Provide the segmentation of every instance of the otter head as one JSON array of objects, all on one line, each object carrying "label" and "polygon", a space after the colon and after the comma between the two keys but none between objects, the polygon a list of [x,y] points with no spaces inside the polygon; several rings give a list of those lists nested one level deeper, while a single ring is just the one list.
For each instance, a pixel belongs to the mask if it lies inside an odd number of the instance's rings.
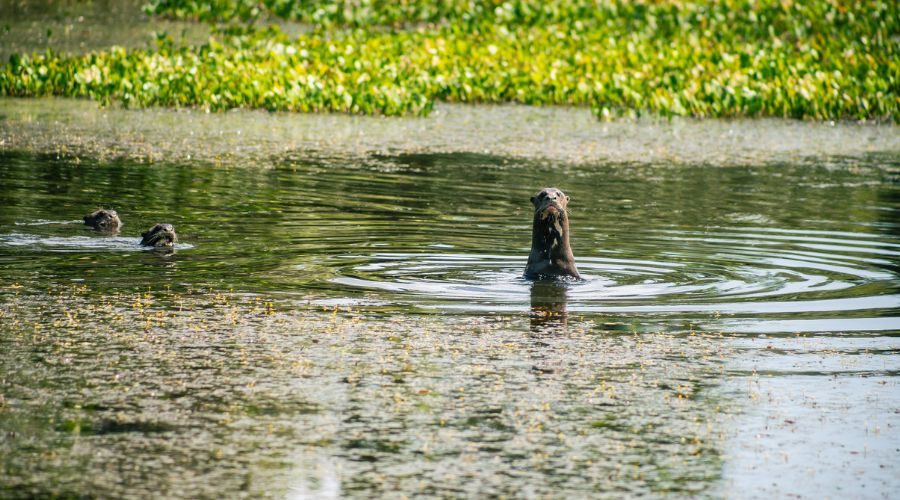
[{"label": "otter head", "polygon": [[531,201],[535,208],[535,216],[542,220],[564,218],[566,213],[569,196],[565,195],[562,191],[556,188],[545,188],[531,198]]},{"label": "otter head", "polygon": [[99,209],[83,217],[85,225],[88,225],[99,231],[117,231],[121,225],[121,222],[116,211],[111,209]]},{"label": "otter head", "polygon": [[156,225],[142,234],[142,239],[140,244],[144,246],[161,247],[173,247],[177,240],[177,236],[174,228],[171,224],[161,223]]}]

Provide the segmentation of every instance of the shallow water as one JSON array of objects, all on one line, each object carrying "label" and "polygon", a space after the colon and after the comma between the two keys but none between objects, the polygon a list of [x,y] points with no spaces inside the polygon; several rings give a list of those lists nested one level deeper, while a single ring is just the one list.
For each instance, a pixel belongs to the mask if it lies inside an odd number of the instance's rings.
[{"label": "shallow water", "polygon": [[151,20],[140,9],[145,2],[130,0],[0,0],[0,58],[4,63],[14,54],[44,53],[47,49],[59,53],[80,54],[113,46],[132,48],[145,48],[150,46],[156,33],[167,33],[176,40],[188,43],[199,43],[208,39],[209,29],[202,24],[162,20]]},{"label": "shallow water", "polygon": [[[527,312],[535,287],[521,276],[530,243],[530,195],[536,185],[562,185],[571,196],[573,244],[584,280],[561,285],[557,298],[573,314],[617,314],[648,319],[651,328],[689,320],[707,330],[820,332],[824,322],[839,321],[843,330],[896,330],[900,305],[896,269],[900,246],[896,231],[896,161],[885,157],[846,160],[844,166],[782,165],[731,168],[600,165],[579,167],[519,161],[512,165],[501,157],[467,154],[426,154],[308,161],[298,157],[274,158],[262,169],[175,165],[93,164],[14,154],[4,156],[5,199],[13,201],[1,217],[0,245],[13,264],[4,270],[13,281],[40,286],[27,280],[48,261],[69,260],[60,253],[85,253],[79,264],[54,268],[57,278],[126,288],[138,278],[157,285],[206,287],[291,297],[315,293],[320,303],[395,307],[443,312]],[[183,240],[164,274],[140,265],[130,269],[140,232],[157,222],[174,223]],[[116,208],[126,222],[119,236],[96,235],[72,218],[100,206]]]},{"label": "shallow water", "polygon": [[[263,142],[264,130],[316,129],[309,120],[353,136],[372,121],[237,113],[213,117],[222,129],[252,131],[221,143],[181,142],[151,123],[165,111],[91,110],[76,124],[78,104],[46,100],[46,115],[34,116],[5,102],[0,182],[0,378],[1,490],[5,496],[61,495],[282,496],[304,497],[432,495],[607,496],[662,494],[743,497],[843,495],[880,498],[897,491],[900,349],[900,162],[893,128],[845,126],[846,155],[836,154],[816,124],[740,121],[742,136],[771,137],[770,124],[794,132],[806,149],[755,149],[729,164],[725,145],[692,164],[682,138],[735,124],[618,124],[626,153],[651,139],[680,154],[675,160],[571,156],[553,135],[571,111],[540,112],[551,143],[540,152],[478,154],[479,143],[410,135],[390,152],[374,150],[365,141],[307,149]],[[551,184],[571,195],[572,243],[583,282],[531,283],[521,278],[530,242],[530,194]],[[175,224],[181,243],[173,252],[146,251],[137,244],[140,233],[159,221]],[[118,235],[99,235],[78,222],[82,215],[98,207],[116,208],[125,223]],[[458,119],[459,107],[448,115],[387,121],[379,134]],[[116,117],[146,144],[124,141],[101,124]],[[54,148],[43,147],[41,133],[25,144],[22,130],[62,131]],[[523,109],[473,108],[473,113],[519,116]],[[145,144],[156,149],[153,164],[137,158]],[[252,152],[212,161],[221,150]],[[185,113],[188,123],[207,119],[201,113]]]}]

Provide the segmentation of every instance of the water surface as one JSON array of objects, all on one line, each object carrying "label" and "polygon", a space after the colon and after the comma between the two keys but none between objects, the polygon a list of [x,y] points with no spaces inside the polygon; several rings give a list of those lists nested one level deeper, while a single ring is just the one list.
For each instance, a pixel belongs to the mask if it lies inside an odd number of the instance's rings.
[{"label": "water surface", "polygon": [[[682,138],[732,124],[614,124],[633,158],[571,156],[555,139],[544,150],[483,152],[476,141],[430,143],[434,136],[409,137],[382,151],[365,141],[306,149],[308,137],[289,144],[258,142],[266,131],[290,130],[290,117],[232,113],[202,131],[243,130],[220,143],[183,142],[150,124],[159,115],[178,123],[179,113],[92,110],[76,125],[72,103],[63,102],[58,121],[9,110],[1,121],[6,146],[0,156],[0,364],[1,490],[5,496],[98,495],[361,497],[376,495],[611,497],[663,493],[736,497],[834,494],[879,498],[897,491],[900,405],[897,382],[900,323],[900,162],[891,128],[847,128],[847,154],[815,147],[822,125],[778,124],[797,133],[806,150],[752,148],[729,163],[725,146],[692,163]],[[572,242],[583,282],[531,283],[521,278],[530,242],[530,196],[543,186],[558,186],[571,196]],[[182,243],[174,252],[149,251],[137,245],[140,233],[159,221],[175,224]],[[78,220],[96,207],[116,208],[125,223],[118,235],[96,234]],[[373,122],[297,116],[300,130],[315,120],[326,129],[359,137]],[[155,160],[137,157],[145,147],[104,129],[108,117],[134,116],[120,125],[144,136]],[[635,158],[645,132],[679,156]],[[456,118],[384,120],[391,132]],[[65,131],[55,149],[40,145],[53,135],[36,134],[27,145],[21,130]],[[759,122],[755,137],[771,137],[770,122]],[[566,120],[548,112],[547,132]],[[201,113],[184,113],[190,123],[207,119]]]}]

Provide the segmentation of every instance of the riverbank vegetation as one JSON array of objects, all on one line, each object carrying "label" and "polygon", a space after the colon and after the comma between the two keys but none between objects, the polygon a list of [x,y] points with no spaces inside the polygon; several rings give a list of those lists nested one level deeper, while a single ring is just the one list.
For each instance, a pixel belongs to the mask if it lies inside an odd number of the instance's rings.
[{"label": "riverbank vegetation", "polygon": [[[900,120],[900,15],[896,2],[872,0],[858,2],[767,0],[674,1],[567,0],[545,4],[538,0],[345,1],[247,0],[155,0],[145,8],[150,15],[211,22],[213,27],[208,43],[196,46],[179,45],[161,33],[153,47],[142,49],[111,48],[86,54],[41,53],[13,55],[0,73],[0,94],[11,96],[61,95],[119,102],[127,106],[195,106],[216,111],[238,107],[307,112],[322,111],[393,115],[428,114],[435,101],[589,106],[601,119],[621,115],[683,115],[701,117],[766,116],[820,119]],[[298,36],[289,36],[272,21],[294,21],[308,24],[309,30]]]}]

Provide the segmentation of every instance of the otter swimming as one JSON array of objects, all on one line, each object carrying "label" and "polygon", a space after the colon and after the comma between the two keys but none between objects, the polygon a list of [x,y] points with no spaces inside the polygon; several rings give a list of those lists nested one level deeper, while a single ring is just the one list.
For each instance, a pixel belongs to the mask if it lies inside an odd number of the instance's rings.
[{"label": "otter swimming", "polygon": [[107,231],[112,232],[117,231],[122,224],[116,211],[111,209],[99,209],[83,217],[84,224],[90,226],[99,231]]},{"label": "otter swimming", "polygon": [[177,237],[174,228],[171,224],[161,223],[154,226],[146,232],[142,233],[142,239],[140,244],[144,246],[163,247],[173,247],[177,241]]},{"label": "otter swimming", "polygon": [[567,276],[576,278],[580,278],[569,242],[569,226],[567,208],[569,197],[557,188],[545,188],[530,199],[535,208],[533,222],[532,245],[524,275],[528,279],[536,279]]}]

